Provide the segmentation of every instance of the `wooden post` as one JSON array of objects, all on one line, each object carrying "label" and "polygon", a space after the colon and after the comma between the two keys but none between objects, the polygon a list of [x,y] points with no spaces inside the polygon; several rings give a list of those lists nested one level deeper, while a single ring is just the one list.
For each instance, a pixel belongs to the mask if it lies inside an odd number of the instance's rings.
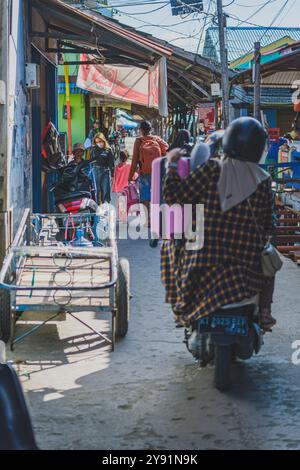
[{"label": "wooden post", "polygon": [[261,59],[260,42],[255,42],[254,47],[254,68],[253,72],[254,92],[254,117],[259,121],[261,121],[261,115],[260,111],[261,101]]},{"label": "wooden post", "polygon": [[196,110],[194,107],[192,111],[193,113],[193,141],[195,145],[197,141],[197,123],[196,114]]},{"label": "wooden post", "polygon": [[66,102],[67,112],[68,132],[68,155],[72,155],[73,146],[72,143],[72,136],[71,115],[70,94],[69,77],[68,65],[64,64],[65,83],[66,93]]}]

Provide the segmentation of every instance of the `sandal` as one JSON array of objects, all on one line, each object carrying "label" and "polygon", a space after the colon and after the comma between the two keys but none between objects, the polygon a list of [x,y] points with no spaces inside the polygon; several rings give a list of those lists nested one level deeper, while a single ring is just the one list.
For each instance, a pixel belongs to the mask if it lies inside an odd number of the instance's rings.
[{"label": "sandal", "polygon": [[179,328],[186,327],[188,326],[184,319],[183,319],[182,315],[179,315],[173,314],[173,319],[174,321],[176,326],[174,327]]},{"label": "sandal", "polygon": [[269,309],[262,309],[259,314],[259,322],[260,326],[264,332],[272,332],[272,330],[271,328],[276,325],[277,321],[276,320],[271,314],[271,310]]}]

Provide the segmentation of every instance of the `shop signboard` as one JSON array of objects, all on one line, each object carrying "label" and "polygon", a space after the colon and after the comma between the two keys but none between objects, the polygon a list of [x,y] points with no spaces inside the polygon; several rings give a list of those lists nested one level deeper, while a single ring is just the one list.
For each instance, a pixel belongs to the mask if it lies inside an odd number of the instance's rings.
[{"label": "shop signboard", "polygon": [[207,133],[215,130],[215,108],[214,103],[203,103],[202,105],[197,108],[198,118],[198,122],[204,124],[204,128]]},{"label": "shop signboard", "polygon": [[[155,108],[159,108],[159,62],[157,65],[148,69],[143,69],[136,67],[118,66],[89,64],[80,66],[77,79],[77,87],[84,89],[96,94],[101,95],[108,96],[113,99]],[[82,54],[81,61],[87,61],[88,57]]]},{"label": "shop signboard", "polygon": [[105,96],[101,96],[96,94],[90,94],[89,99],[90,97],[90,107],[96,107],[94,108],[101,107],[110,107],[116,109],[121,108],[130,111],[132,107],[132,104],[126,102],[114,100],[109,97]]}]

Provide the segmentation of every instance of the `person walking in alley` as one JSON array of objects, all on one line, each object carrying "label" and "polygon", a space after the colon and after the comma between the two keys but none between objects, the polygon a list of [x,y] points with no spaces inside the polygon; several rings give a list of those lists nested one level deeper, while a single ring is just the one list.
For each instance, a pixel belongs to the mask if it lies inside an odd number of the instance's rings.
[{"label": "person walking in alley", "polygon": [[164,198],[167,204],[204,204],[204,246],[200,249],[188,250],[184,244],[175,253],[169,243],[163,243],[161,254],[161,269],[162,281],[166,290],[166,302],[171,303],[176,322],[186,325],[215,311],[222,306],[240,301],[260,293],[260,323],[263,330],[269,331],[276,321],[271,314],[271,306],[274,287],[274,278],[270,279],[264,277],[261,262],[264,245],[273,232],[273,201],[270,175],[258,166],[266,141],[266,132],[257,120],[248,117],[236,119],[227,129],[223,139],[224,160],[210,159],[195,169],[186,179],[180,180],[177,171],[177,163],[182,153],[178,148],[168,153],[169,169],[164,188]]},{"label": "person walking in alley", "polygon": [[[126,201],[126,208],[124,208],[124,204],[122,204],[122,191],[130,191],[129,195],[133,192],[138,201],[138,196],[136,187],[135,183],[128,186],[128,181],[131,165],[129,161],[129,153],[126,149],[120,151],[120,163],[115,167],[112,192],[117,193],[117,206],[118,220],[122,221],[126,220],[126,215],[128,212],[128,202],[130,205],[130,198],[128,197]],[[135,182],[139,174],[135,173],[132,179]]]},{"label": "person walking in alley", "polygon": [[190,143],[190,133],[189,131],[185,129],[180,129],[173,143],[168,150],[172,150],[176,148],[179,148],[186,153],[186,156],[190,156],[192,151],[193,147]]},{"label": "person walking in alley", "polygon": [[96,119],[93,123],[92,127],[88,135],[88,139],[93,143],[93,141],[96,135],[97,134],[103,131],[101,130],[100,126],[100,122],[99,119]]},{"label": "person walking in alley", "polygon": [[105,202],[110,203],[111,201],[111,177],[114,171],[114,160],[112,152],[110,147],[103,133],[99,133],[94,136],[93,145],[91,153],[90,163],[94,163],[93,165],[94,171],[97,190],[98,200],[97,202],[100,204]]},{"label": "person walking in alley", "polygon": [[138,168],[139,172],[138,184],[140,192],[140,202],[146,206],[149,215],[150,202],[151,198],[151,180],[152,164],[153,160],[162,156],[165,156],[168,149],[168,144],[162,139],[159,136],[151,135],[152,125],[147,121],[143,121],[140,126],[141,137],[137,137],[134,144],[133,157],[129,177],[129,183],[132,179]]},{"label": "person walking in alley", "polygon": [[[125,149],[120,151],[120,163],[115,167],[112,192],[117,193],[121,193],[128,184],[129,175],[131,167],[131,163],[129,161],[130,156],[128,151]],[[137,172],[133,176],[132,180],[136,180],[137,176]]]}]

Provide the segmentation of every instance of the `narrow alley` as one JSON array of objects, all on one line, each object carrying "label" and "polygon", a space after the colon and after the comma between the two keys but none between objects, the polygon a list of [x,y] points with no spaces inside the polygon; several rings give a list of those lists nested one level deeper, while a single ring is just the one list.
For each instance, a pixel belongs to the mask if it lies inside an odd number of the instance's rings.
[{"label": "narrow alley", "polygon": [[[169,308],[164,302],[164,292],[159,279],[159,249],[150,249],[147,241],[120,241],[120,256],[128,256],[131,264],[131,284],[132,296],[130,327],[127,337],[118,344],[114,353],[100,346],[95,336],[74,320],[52,322],[34,335],[18,344],[10,358],[19,363],[20,373],[28,373],[29,377],[23,375],[22,381],[29,403],[38,444],[43,449],[175,449],[179,450],[214,449],[300,449],[299,433],[300,407],[297,397],[300,385],[299,366],[291,364],[292,342],[300,338],[298,334],[300,327],[299,268],[289,260],[285,262],[284,267],[278,275],[275,296],[274,315],[279,321],[272,333],[265,336],[265,344],[259,355],[245,362],[235,364],[233,389],[223,395],[213,387],[213,368],[200,369],[185,348],[182,329],[175,329]],[[85,315],[96,328],[108,329],[108,323],[99,318],[91,320],[92,314]],[[20,322],[18,332],[24,327]]]}]

